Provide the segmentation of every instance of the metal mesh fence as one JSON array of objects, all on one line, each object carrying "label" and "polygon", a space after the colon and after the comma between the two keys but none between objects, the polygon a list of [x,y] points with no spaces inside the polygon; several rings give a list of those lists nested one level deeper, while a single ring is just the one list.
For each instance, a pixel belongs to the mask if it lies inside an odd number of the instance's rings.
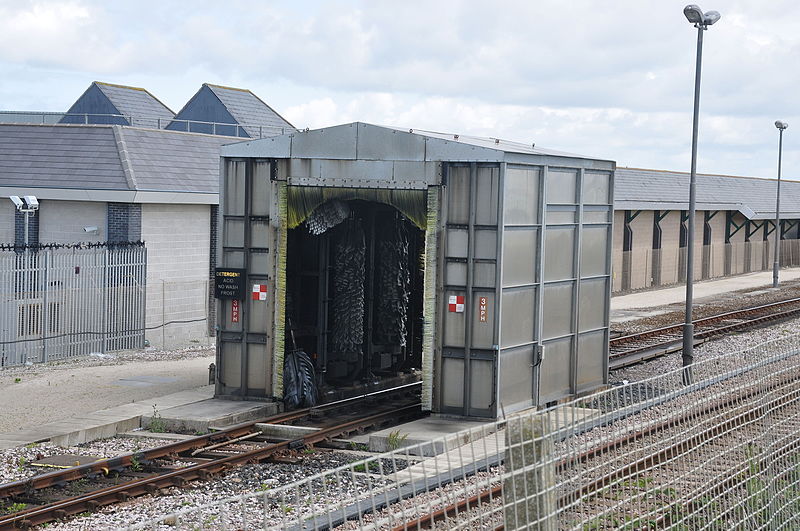
[{"label": "metal mesh fence", "polygon": [[0,251],[0,367],[64,359],[91,353],[143,347],[144,337],[146,250],[142,245],[115,247],[35,248]]},{"label": "metal mesh fence", "polygon": [[419,529],[797,529],[800,516],[800,336],[793,336],[694,364],[694,384],[684,386],[682,369],[637,382],[614,386],[600,393],[541,411],[525,412],[446,437],[423,442],[406,440],[401,428],[386,441],[393,450],[285,485],[265,486],[260,490],[198,508],[192,508],[131,527],[135,529]]}]

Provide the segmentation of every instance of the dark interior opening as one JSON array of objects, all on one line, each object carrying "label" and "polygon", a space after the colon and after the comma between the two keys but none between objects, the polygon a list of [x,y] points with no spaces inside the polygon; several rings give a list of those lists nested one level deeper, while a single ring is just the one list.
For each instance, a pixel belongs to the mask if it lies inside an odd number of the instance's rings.
[{"label": "dark interior opening", "polygon": [[288,230],[286,290],[286,340],[287,358],[293,352],[304,351],[314,368],[314,382],[321,402],[330,390],[374,383],[402,373],[408,374],[421,366],[422,338],[423,272],[424,233],[392,206],[380,203],[353,200],[349,201],[330,201],[320,206],[297,228]]}]

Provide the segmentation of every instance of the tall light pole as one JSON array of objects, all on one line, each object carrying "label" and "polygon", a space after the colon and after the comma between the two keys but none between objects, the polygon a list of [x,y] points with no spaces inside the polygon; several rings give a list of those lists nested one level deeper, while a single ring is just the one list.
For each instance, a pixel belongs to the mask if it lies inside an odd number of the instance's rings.
[{"label": "tall light pole", "polygon": [[691,169],[689,197],[687,247],[686,293],[685,321],[683,331],[682,367],[684,367],[683,382],[688,385],[693,381],[691,366],[693,362],[693,336],[692,309],[693,300],[694,248],[696,197],[696,172],[698,129],[700,88],[703,34],[705,30],[719,20],[720,14],[716,11],[703,12],[697,5],[687,5],[684,9],[684,14],[689,22],[698,29],[694,96]]},{"label": "tall light pole", "polygon": [[778,173],[776,203],[775,241],[773,272],[773,288],[777,288],[779,284],[780,250],[781,239],[780,200],[781,169],[782,153],[782,137],[784,130],[788,128],[788,123],[783,121],[778,120],[774,123],[779,132]]}]

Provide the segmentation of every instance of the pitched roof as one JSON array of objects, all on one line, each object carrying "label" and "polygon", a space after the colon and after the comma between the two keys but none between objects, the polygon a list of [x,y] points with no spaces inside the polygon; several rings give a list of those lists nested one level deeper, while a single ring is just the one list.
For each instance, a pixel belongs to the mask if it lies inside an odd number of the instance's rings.
[{"label": "pitched roof", "polygon": [[[150,127],[155,128],[162,127],[174,117],[174,113],[146,89],[141,88],[94,81],[70,108],[66,113],[83,114],[88,115],[88,123],[117,123],[142,127]],[[125,117],[114,121],[106,117],[92,115],[98,115],[117,114]],[[77,123],[82,121],[73,117],[66,117],[61,123]]]},{"label": "pitched roof", "polygon": [[104,190],[218,193],[220,147],[224,144],[234,142],[236,138],[114,125],[44,125],[0,124],[0,187],[19,187]]},{"label": "pitched roof", "polygon": [[272,135],[279,133],[282,128],[287,132],[295,130],[294,126],[282,117],[278,113],[249,90],[222,86],[205,83],[204,86],[208,87],[216,96],[238,123],[242,125],[251,138],[260,138],[259,125],[273,129],[267,134]]},{"label": "pitched roof", "polygon": [[[731,210],[738,211],[747,218],[753,220],[775,218],[775,210],[777,181],[773,179],[706,174],[697,174],[697,192],[696,201],[698,210]],[[615,173],[614,196],[616,210],[687,210],[690,174],[680,172],[618,167]],[[782,179],[781,188],[781,215],[791,218],[800,218],[800,182]]]}]

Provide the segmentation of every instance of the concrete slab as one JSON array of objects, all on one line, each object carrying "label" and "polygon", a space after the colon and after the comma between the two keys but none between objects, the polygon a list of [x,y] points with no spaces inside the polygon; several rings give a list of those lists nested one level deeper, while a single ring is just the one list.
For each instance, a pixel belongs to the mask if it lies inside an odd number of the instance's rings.
[{"label": "concrete slab", "polygon": [[296,426],[278,424],[256,423],[256,428],[266,436],[270,438],[288,440],[292,440],[299,439],[306,435],[314,433],[320,430],[320,428]]},{"label": "concrete slab", "polygon": [[[271,402],[258,402],[227,400],[212,398],[192,403],[179,405],[174,407],[162,408],[159,403],[155,411],[166,429],[172,431],[184,431],[207,432],[211,426],[226,426],[258,419],[278,413],[278,404]],[[154,411],[152,410],[141,416],[141,426],[147,428],[154,419]]]},{"label": "concrete slab", "polygon": [[[374,432],[365,436],[352,437],[352,440],[357,443],[367,442],[370,451],[377,452],[384,452],[400,447],[421,446],[413,449],[410,453],[414,455],[431,456],[443,453],[445,449],[443,442],[435,440],[463,431],[479,427],[485,423],[477,421],[450,418],[438,416],[431,416],[394,427]],[[465,444],[471,441],[470,435],[466,433],[459,438],[458,444]],[[487,431],[484,435],[491,433],[495,430],[492,425],[491,431]]]},{"label": "concrete slab", "polygon": [[154,405],[168,409],[206,400],[213,397],[213,386],[205,386],[180,392],[155,398],[81,415],[19,431],[0,434],[0,449],[4,449],[36,443],[49,441],[60,446],[69,446],[83,443],[102,438],[112,437],[120,433],[129,431],[140,427],[141,417],[146,414],[152,414]]},{"label": "concrete slab", "polygon": [[[611,309],[611,323],[620,323],[671,312],[675,308],[660,308],[673,304],[683,303],[685,299],[685,284],[673,287],[656,289],[621,295],[612,296],[610,305]],[[704,299],[722,294],[743,290],[759,290],[759,292],[767,292],[772,290],[772,271],[770,270],[698,282],[694,283],[694,302],[700,302]],[[781,282],[800,279],[800,268],[781,269],[780,277]],[[762,290],[758,288],[767,288]]]}]

